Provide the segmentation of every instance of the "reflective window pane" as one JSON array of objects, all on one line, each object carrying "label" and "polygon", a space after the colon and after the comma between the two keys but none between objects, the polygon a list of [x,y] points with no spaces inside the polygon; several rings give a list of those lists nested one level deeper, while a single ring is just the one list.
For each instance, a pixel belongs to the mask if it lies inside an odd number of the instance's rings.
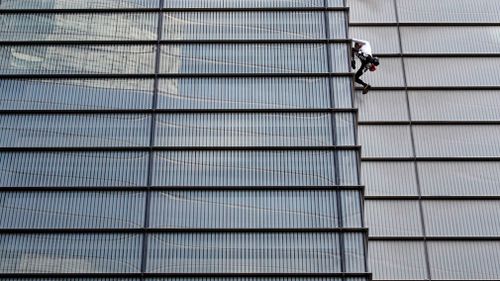
[{"label": "reflective window pane", "polygon": [[212,114],[161,114],[156,117],[156,146],[163,146],[326,146],[333,145],[332,120],[336,117],[342,127],[337,126],[337,134],[342,137],[343,145],[354,145],[354,127],[352,113],[346,116],[326,113],[261,113],[243,114],[227,113],[221,114],[216,113]]},{"label": "reflective window pane", "polygon": [[362,156],[369,157],[408,157],[413,156],[410,127],[409,126],[391,125],[362,125],[358,127],[359,139],[362,146]]},{"label": "reflective window pane", "polygon": [[0,155],[0,186],[8,187],[39,186],[64,186],[68,187],[75,186],[142,186],[146,184],[146,174],[148,160],[148,156],[147,152],[2,152]]},{"label": "reflective window pane", "polygon": [[54,114],[44,114],[42,115],[3,115],[0,119],[0,146],[7,147],[87,147],[110,146],[145,146],[149,145],[151,120],[151,115],[139,114],[72,114],[68,115]]},{"label": "reflective window pane", "polygon": [[[153,185],[168,186],[280,186],[284,185],[295,186],[305,186],[309,185],[322,186],[335,185],[335,175],[334,157],[337,152],[331,151],[167,151],[155,153],[155,158],[153,176]],[[346,160],[339,156],[339,166],[353,170],[353,166],[344,166],[349,159],[355,165],[356,151],[344,151]],[[347,178],[340,181],[349,181]]]},{"label": "reflective window pane", "polygon": [[154,13],[46,13],[30,14],[21,13],[17,14],[4,14],[0,15],[0,40],[5,41],[45,41],[68,40],[156,40],[158,15]]},{"label": "reflective window pane", "polygon": [[165,8],[265,8],[280,7],[284,8],[293,7],[324,7],[324,0],[206,0],[202,1],[196,0],[169,0],[165,2]]},{"label": "reflective window pane", "polygon": [[18,80],[0,80],[0,109],[5,110],[31,110],[86,109],[143,109],[150,108],[152,104],[153,90],[153,79],[42,79],[34,80],[20,79]]},{"label": "reflective window pane", "polygon": [[417,195],[417,181],[416,177],[415,164],[411,162],[385,162],[365,161],[361,163],[363,181],[366,186],[366,195]]},{"label": "reflective window pane", "polygon": [[[327,72],[327,46],[320,44],[202,44],[198,45],[192,44],[184,45],[161,45],[161,73],[290,73],[301,72],[308,73]],[[333,58],[343,58],[335,61],[334,71],[338,72],[347,71],[347,44],[332,44]]]},{"label": "reflective window pane", "polygon": [[34,45],[32,46],[20,45],[0,46],[0,74],[96,74],[100,73],[121,74],[125,74],[154,73],[154,61],[155,49],[154,45]]},{"label": "reflective window pane", "polygon": [[346,30],[345,26],[346,18],[346,13],[342,11],[329,12],[330,31],[331,33],[328,37],[325,28],[325,17],[323,12],[189,12],[168,12],[164,13],[163,39],[168,40],[230,39],[314,39],[333,38],[337,39],[346,37]]},{"label": "reflective window pane", "polygon": [[333,90],[330,89],[328,78],[194,78],[160,79],[159,85],[158,106],[162,108],[174,109],[179,108],[210,109],[226,108],[231,109],[272,108],[331,108],[330,90],[334,93],[336,107],[350,107],[351,93],[350,79],[346,77],[332,77]]},{"label": "reflective window pane", "polygon": [[389,53],[400,53],[399,41],[399,37],[397,27],[366,26],[352,26],[348,28],[350,32],[350,37],[369,41],[371,45],[374,54]]},{"label": "reflective window pane", "polygon": [[367,226],[369,229],[370,236],[419,236],[423,235],[421,223],[421,217],[419,211],[418,201],[378,200],[365,200],[365,217]]},{"label": "reflective window pane", "polygon": [[386,22],[391,23],[396,22],[396,19],[394,3],[393,1],[383,0],[372,0],[368,1],[364,0],[347,0],[347,6],[350,7],[350,22],[355,23],[359,22],[363,23],[374,22]]},{"label": "reflective window pane", "polygon": [[359,117],[360,121],[406,121],[409,119],[408,114],[408,109],[406,97],[406,93],[403,91],[380,91],[370,91],[370,95],[363,95],[359,92],[356,93],[355,98],[355,105],[359,110]]},{"label": "reflective window pane", "polygon": [[[151,220],[150,226],[154,228],[331,228],[338,227],[337,196],[335,191],[213,191],[189,191],[165,191],[152,193]],[[360,201],[360,194],[356,192],[356,198]]]},{"label": "reflective window pane", "polygon": [[0,273],[112,273],[116,272],[131,273],[140,271],[140,266],[142,234],[90,234],[0,234],[0,254]]},{"label": "reflective window pane", "polygon": [[45,228],[138,228],[143,227],[145,194],[137,192],[54,192],[45,191],[41,192],[0,192],[0,228],[26,228],[30,229]]},{"label": "reflective window pane", "polygon": [[[278,273],[285,272],[308,273],[340,272],[339,234],[333,233],[170,233],[149,235],[148,272],[181,273],[189,272],[193,273],[234,273],[238,272],[255,273]],[[362,244],[357,246],[362,248]]]},{"label": "reflective window pane", "polygon": [[369,267],[373,272],[373,279],[380,280],[388,279],[399,280],[411,279],[414,280],[425,280],[427,276],[424,248],[424,244],[422,242],[400,241],[371,241],[368,245],[370,254],[368,255]]}]

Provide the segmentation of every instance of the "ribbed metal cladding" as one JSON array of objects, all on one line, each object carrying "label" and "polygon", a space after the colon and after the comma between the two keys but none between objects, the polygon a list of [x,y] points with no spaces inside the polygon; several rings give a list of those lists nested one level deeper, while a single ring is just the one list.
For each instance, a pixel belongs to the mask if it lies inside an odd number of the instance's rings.
[{"label": "ribbed metal cladding", "polygon": [[[452,27],[448,26],[440,27],[432,27],[426,26],[424,27],[402,27],[401,32],[402,36],[403,52],[408,53],[446,53],[450,54],[457,53],[500,53],[500,49],[497,44],[499,39],[498,31],[498,27],[492,26],[488,27],[484,26],[479,27],[475,26],[470,26]],[[434,43],[439,41],[439,45]],[[460,34],[460,36],[455,35]]]},{"label": "ribbed metal cladding", "polygon": [[497,279],[500,274],[500,267],[497,266],[500,264],[500,257],[498,254],[500,251],[500,242],[496,241],[438,241],[434,242],[429,242],[429,251],[431,263],[431,272],[436,279],[455,279],[470,280],[477,279],[492,280]]},{"label": "ribbed metal cladding", "polygon": [[[308,73],[327,72],[328,61],[325,60],[328,45],[322,44],[253,44],[188,44],[184,45],[178,44],[161,45],[161,73],[298,73]],[[329,44],[337,56],[343,59],[335,62],[338,72],[347,71],[347,65],[348,45],[343,43]]]},{"label": "ribbed metal cladding", "polygon": [[[7,45],[5,46],[0,46],[0,74],[97,74],[101,73],[118,74],[149,74],[154,73],[154,63],[155,45],[31,45]],[[67,63],[61,63],[62,60]]]},{"label": "ribbed metal cladding", "polygon": [[[282,185],[297,186],[324,186],[335,185],[335,173],[334,154],[339,152],[329,151],[167,151],[163,152],[155,152],[155,168],[153,178],[153,185],[194,186],[231,186],[235,185],[250,186],[278,186]],[[345,152],[345,160],[341,158],[338,166],[342,166],[350,160],[355,164],[356,152]],[[351,171],[356,166],[350,166]]]},{"label": "ribbed metal cladding", "polygon": [[466,0],[447,0],[441,1],[425,0],[421,1],[403,0],[398,0],[398,9],[400,21],[405,22],[452,22],[463,22],[467,23],[472,22],[500,22],[497,11],[500,10],[500,2],[493,0],[482,0],[478,2],[473,2]]},{"label": "ribbed metal cladding", "polygon": [[456,195],[460,196],[475,195],[498,195],[498,184],[500,181],[500,163],[494,161],[490,162],[475,161],[473,162],[421,162],[417,163],[420,174],[420,178],[423,195]]},{"label": "ribbed metal cladding", "polygon": [[[500,91],[491,91],[457,90],[455,91],[410,91],[409,96],[412,107],[412,116],[414,120],[433,120],[437,121],[446,120],[461,120],[465,121],[470,120],[500,120],[500,111],[496,109],[500,107]],[[461,101],[459,102],[449,102],[454,99]]]},{"label": "ribbed metal cladding", "polygon": [[398,39],[399,39],[397,29],[396,27],[362,26],[354,26],[349,28],[350,35],[354,38],[358,38],[369,41],[371,45],[373,52],[378,54],[381,53],[396,53],[400,52],[399,44]]},{"label": "ribbed metal cladding", "polygon": [[[275,8],[282,7],[280,8],[299,7],[324,7],[324,0],[207,0],[203,1],[195,0],[171,0],[167,1],[163,1],[166,8]],[[338,6],[344,6],[341,2],[337,0]]]},{"label": "ribbed metal cladding", "polygon": [[347,0],[347,5],[350,9],[350,23],[391,23],[396,22],[396,19],[394,5],[393,1],[381,0],[361,1],[359,0]]},{"label": "ribbed metal cladding", "polygon": [[366,185],[366,195],[417,195],[417,181],[414,169],[414,164],[410,162],[384,162],[386,161],[374,162],[362,162],[361,166],[363,183]]},{"label": "ribbed metal cladding", "polygon": [[153,13],[65,13],[57,14],[53,13],[37,14],[19,13],[21,14],[6,14],[0,15],[0,19],[3,23],[0,27],[0,40],[5,41],[46,41],[57,40],[156,40],[156,23],[157,15]]},{"label": "ribbed metal cladding", "polygon": [[0,192],[0,228],[28,228],[32,229],[51,228],[136,228],[142,226],[143,216],[142,211],[144,207],[145,198],[144,193],[138,192],[45,192]]},{"label": "ribbed metal cladding", "polygon": [[126,0],[74,0],[70,1],[62,0],[29,0],[25,1],[11,0],[3,0],[0,4],[0,9],[93,9],[116,8],[153,8],[158,7],[159,2],[155,0],[132,0],[134,1]]},{"label": "ribbed metal cladding", "polygon": [[[375,72],[368,72],[360,78],[365,82],[378,87],[400,87],[404,86],[403,76],[402,71],[402,62],[401,58],[389,58],[383,58],[382,63]],[[361,62],[357,61],[357,67],[359,68]]]},{"label": "ribbed metal cladding", "polygon": [[424,246],[422,242],[398,241],[372,241],[368,244],[369,248],[369,254],[368,258],[369,264],[369,268],[374,269],[373,274],[373,279],[378,280],[388,280],[386,279],[401,280],[409,279],[416,280],[425,280],[426,276],[426,271],[424,251]]},{"label": "ribbed metal cladding", "polygon": [[419,206],[417,201],[406,201],[374,200],[367,200],[365,203],[365,212],[366,224],[370,231],[370,236],[419,236],[423,235],[420,220]]},{"label": "ribbed metal cladding", "polygon": [[[338,227],[338,220],[336,208],[336,193],[333,189],[328,191],[303,191],[215,191],[174,191],[156,192],[152,193],[151,221],[150,226],[156,228],[222,228],[226,229],[241,228],[331,228]],[[356,197],[359,201],[360,194],[356,193]]]},{"label": "ribbed metal cladding", "polygon": [[461,58],[448,57],[444,58],[405,58],[405,69],[407,73],[408,81],[408,86],[454,86],[458,87],[475,86],[496,86],[500,84],[500,78],[497,74],[500,70],[500,58],[496,57],[465,57]]},{"label": "ribbed metal cladding", "polygon": [[151,116],[143,114],[121,114],[67,115],[56,114],[52,115],[4,115],[0,120],[0,146],[5,147],[81,147],[104,146],[147,146],[149,135],[149,125],[151,121]]},{"label": "ribbed metal cladding", "polygon": [[44,79],[35,80],[20,79],[14,80],[2,80],[0,84],[0,109],[7,110],[53,110],[84,109],[145,109],[150,107],[152,102],[153,80],[149,79]]},{"label": "ribbed metal cladding", "polygon": [[371,95],[360,96],[361,92],[357,92],[355,98],[355,105],[359,111],[359,121],[408,121],[408,109],[404,91],[374,91],[369,94]]},{"label": "ribbed metal cladding", "polygon": [[363,147],[362,156],[381,157],[407,157],[412,156],[412,152],[410,132],[409,126],[381,125],[361,125],[359,128],[359,140]]},{"label": "ribbed metal cladding", "polygon": [[498,218],[500,217],[500,201],[496,200],[486,201],[442,201],[429,201],[423,202],[423,209],[427,227],[427,234],[435,236],[494,236],[500,234],[500,222]]},{"label": "ribbed metal cladding", "polygon": [[437,126],[414,126],[415,138],[415,144],[417,156],[440,156],[444,157],[449,156],[500,156],[500,145],[498,141],[500,134],[500,126],[496,125],[454,125],[450,126],[441,125]]},{"label": "ribbed metal cladding", "polygon": [[[157,116],[156,145],[163,146],[324,146],[333,145],[331,119],[333,114],[323,113],[303,113],[251,114],[162,114]],[[342,131],[347,137],[354,134],[353,123],[351,119],[350,126],[351,133]],[[354,136],[349,142],[345,145],[354,145]]]},{"label": "ribbed metal cladding", "polygon": [[[324,12],[190,12],[192,13],[182,12],[177,13],[171,12],[164,13],[163,39],[167,40],[218,39],[296,39],[325,39]],[[331,20],[330,25],[331,34],[327,38],[338,39],[342,39],[346,37],[345,23],[347,14],[343,11],[327,12]]]},{"label": "ribbed metal cladding", "polygon": [[149,235],[148,272],[179,273],[188,272],[197,273],[232,272],[263,273],[317,273],[340,272],[339,236],[343,234],[333,233],[164,233]]},{"label": "ribbed metal cladding", "polygon": [[146,182],[147,153],[143,152],[1,152],[0,155],[0,186],[6,187],[25,186],[60,186],[58,187],[71,186],[143,186]]},{"label": "ribbed metal cladding", "polygon": [[[317,277],[187,277],[173,278],[175,277],[165,278],[155,277],[153,278],[145,278],[142,280],[161,281],[295,281],[293,280],[302,281],[368,281],[368,278],[339,278],[327,277],[323,278]],[[101,281],[138,281],[141,279],[127,278],[71,278],[72,281],[94,281],[92,280]],[[68,279],[54,278],[15,278],[5,278],[2,280],[9,281],[13,281],[17,280],[26,281],[49,281],[66,280]]]},{"label": "ribbed metal cladding", "polygon": [[139,234],[0,234],[0,254],[0,273],[102,273],[125,272],[131,273],[139,271],[141,239]]}]

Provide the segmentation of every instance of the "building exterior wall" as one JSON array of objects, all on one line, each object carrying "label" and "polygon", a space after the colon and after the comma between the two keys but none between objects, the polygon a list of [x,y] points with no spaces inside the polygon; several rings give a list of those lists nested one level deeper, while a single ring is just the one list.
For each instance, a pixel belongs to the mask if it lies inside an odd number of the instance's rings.
[{"label": "building exterior wall", "polygon": [[347,0],[350,10],[350,36],[369,40],[374,50],[381,58],[380,72],[366,78],[375,87],[366,97],[357,93],[355,103],[359,110],[359,139],[362,146],[362,179],[366,187],[365,216],[369,234],[369,268],[373,273],[373,280],[496,280],[500,278],[499,234],[500,224],[500,177],[498,130],[499,130],[500,82],[498,58],[500,50],[500,24],[498,13],[500,2],[495,0],[466,1],[458,0]]},{"label": "building exterior wall", "polygon": [[95,280],[105,278],[181,280],[334,280],[361,281],[370,279],[366,264],[367,231],[363,223],[363,188],[359,182],[360,149],[356,135],[357,112],[353,107],[352,76],[349,71],[348,11],[341,0],[211,0],[203,1],[103,0],[81,1],[54,0],[0,1],[0,145],[0,277],[14,280],[44,278]]}]

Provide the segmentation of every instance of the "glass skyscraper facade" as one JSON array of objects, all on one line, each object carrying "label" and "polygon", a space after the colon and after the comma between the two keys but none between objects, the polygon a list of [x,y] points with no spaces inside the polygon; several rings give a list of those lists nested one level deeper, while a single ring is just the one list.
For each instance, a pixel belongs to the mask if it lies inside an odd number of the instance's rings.
[{"label": "glass skyscraper facade", "polygon": [[500,280],[500,136],[500,16],[500,1],[494,0],[347,0],[350,11],[350,36],[371,41],[374,50],[381,58],[381,64],[377,72],[365,79],[377,87],[366,96],[357,93],[355,103],[359,111],[359,139],[362,146],[362,162],[361,177],[365,188],[365,209],[366,225],[369,229],[369,268],[376,280]]},{"label": "glass skyscraper facade", "polygon": [[36,0],[27,1],[5,0],[0,2],[0,277],[15,280],[40,279],[119,280],[316,280],[361,281],[371,279],[367,269],[367,231],[363,222],[363,189],[359,182],[360,154],[356,131],[357,115],[354,105],[348,34],[348,9],[341,0]]}]

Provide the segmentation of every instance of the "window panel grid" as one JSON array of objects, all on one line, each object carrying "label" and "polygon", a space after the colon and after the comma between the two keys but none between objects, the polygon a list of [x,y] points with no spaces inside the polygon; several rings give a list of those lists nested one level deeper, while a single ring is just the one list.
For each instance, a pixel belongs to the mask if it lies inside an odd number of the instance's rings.
[{"label": "window panel grid", "polygon": [[158,8],[159,2],[155,0],[73,0],[69,1],[63,0],[37,0],[33,1],[4,0],[0,2],[0,9],[95,9],[118,8]]},{"label": "window panel grid", "polygon": [[[169,0],[164,2],[164,6],[167,8],[276,8],[281,7],[285,8],[294,7],[324,7],[324,0],[250,0],[207,0],[203,1],[195,0]],[[338,6],[344,6],[339,3],[332,3]]]}]

